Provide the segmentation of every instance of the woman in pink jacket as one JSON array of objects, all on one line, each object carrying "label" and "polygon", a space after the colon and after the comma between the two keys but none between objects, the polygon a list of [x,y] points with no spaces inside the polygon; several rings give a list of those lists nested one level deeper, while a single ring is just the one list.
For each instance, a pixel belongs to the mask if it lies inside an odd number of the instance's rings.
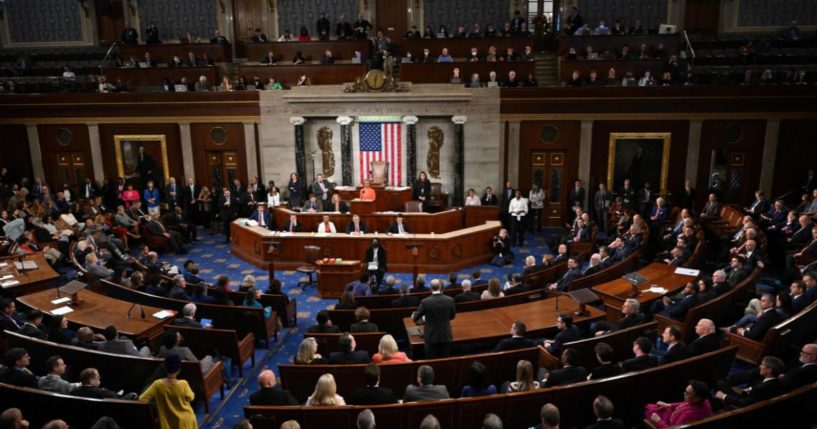
[{"label": "woman in pink jacket", "polygon": [[645,417],[653,422],[656,427],[660,428],[692,422],[706,418],[712,415],[712,411],[709,399],[709,387],[703,382],[691,379],[684,392],[684,401],[675,403],[667,403],[660,401],[655,404],[647,404],[645,411]]}]

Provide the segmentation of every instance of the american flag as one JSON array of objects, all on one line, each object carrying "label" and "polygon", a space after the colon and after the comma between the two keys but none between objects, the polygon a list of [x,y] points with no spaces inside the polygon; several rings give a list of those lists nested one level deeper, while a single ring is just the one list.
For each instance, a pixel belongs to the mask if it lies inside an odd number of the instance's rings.
[{"label": "american flag", "polygon": [[365,179],[369,179],[370,163],[374,161],[387,161],[389,165],[388,185],[393,186],[399,186],[401,182],[402,169],[401,132],[401,122],[392,123],[362,122],[359,126],[360,155],[359,164],[360,178],[361,184]]}]

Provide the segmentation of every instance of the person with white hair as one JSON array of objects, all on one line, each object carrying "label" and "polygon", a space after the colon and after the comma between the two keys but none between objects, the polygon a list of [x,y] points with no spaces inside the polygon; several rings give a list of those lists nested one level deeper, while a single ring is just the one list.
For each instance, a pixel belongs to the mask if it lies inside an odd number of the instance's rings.
[{"label": "person with white hair", "polygon": [[602,260],[600,253],[595,253],[591,255],[589,263],[587,267],[582,274],[582,276],[586,276],[594,274],[602,270],[601,260]]},{"label": "person with white hair", "polygon": [[182,312],[182,317],[177,318],[173,321],[173,325],[200,328],[202,327],[201,323],[195,319],[195,315],[197,308],[194,303],[188,303],[184,305]]},{"label": "person with white hair", "polygon": [[461,284],[462,292],[454,296],[455,303],[471,301],[476,301],[480,300],[480,293],[472,291],[472,282],[468,279],[464,279]]},{"label": "person with white hair", "polygon": [[357,429],[374,429],[376,426],[374,413],[369,409],[365,409],[359,413],[356,421],[356,425]]},{"label": "person with white hair", "polygon": [[695,332],[698,336],[698,338],[688,345],[689,356],[695,356],[717,350],[721,347],[721,340],[716,334],[717,327],[713,321],[709,319],[700,319],[694,328]]}]

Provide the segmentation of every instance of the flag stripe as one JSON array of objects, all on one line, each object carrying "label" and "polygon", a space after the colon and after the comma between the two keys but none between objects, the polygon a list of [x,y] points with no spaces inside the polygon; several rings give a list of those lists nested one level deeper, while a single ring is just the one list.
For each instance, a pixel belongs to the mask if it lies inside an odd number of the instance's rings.
[{"label": "flag stripe", "polygon": [[372,161],[385,161],[389,163],[389,174],[388,181],[390,186],[400,186],[402,177],[402,148],[401,123],[361,123],[359,127],[360,154],[359,163],[359,177],[361,182],[368,178]]}]

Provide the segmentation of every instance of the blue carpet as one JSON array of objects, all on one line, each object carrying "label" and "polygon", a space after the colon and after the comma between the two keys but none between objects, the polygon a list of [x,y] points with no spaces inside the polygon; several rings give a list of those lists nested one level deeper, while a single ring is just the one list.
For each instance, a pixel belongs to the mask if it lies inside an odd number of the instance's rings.
[{"label": "blue carpet", "polygon": [[[279,334],[279,342],[270,345],[270,349],[256,349],[256,366],[252,369],[249,362],[245,365],[244,378],[239,379],[235,370],[231,386],[226,392],[224,402],[217,394],[211,401],[211,416],[205,416],[203,406],[199,405],[196,411],[202,429],[230,428],[243,419],[243,407],[249,403],[249,395],[258,389],[257,375],[261,370],[270,368],[278,375],[277,364],[291,362],[305,330],[314,323],[315,316],[319,310],[333,307],[337,301],[320,299],[313,287],[303,291],[297,286],[299,278],[295,271],[276,271],[276,277],[282,281],[287,295],[298,300],[298,325]],[[210,235],[200,230],[199,241],[191,246],[189,255],[170,255],[162,257],[162,261],[181,266],[187,258],[197,261],[201,268],[201,277],[213,281],[221,274],[229,276],[233,287],[237,288],[244,276],[250,274],[255,276],[260,287],[266,288],[269,280],[268,273],[231,254],[228,245],[224,243],[223,236]],[[526,247],[514,248],[516,257],[512,265],[501,267],[485,264],[459,271],[457,275],[459,279],[469,278],[472,271],[479,270],[483,278],[498,277],[504,281],[505,275],[522,271],[524,258],[532,253],[540,261],[543,254],[550,251],[546,243],[548,239],[562,230],[555,229],[526,235]],[[411,273],[387,273],[396,276],[398,283],[411,282]],[[430,274],[426,276],[427,281],[437,278],[447,280],[447,274]]]}]

